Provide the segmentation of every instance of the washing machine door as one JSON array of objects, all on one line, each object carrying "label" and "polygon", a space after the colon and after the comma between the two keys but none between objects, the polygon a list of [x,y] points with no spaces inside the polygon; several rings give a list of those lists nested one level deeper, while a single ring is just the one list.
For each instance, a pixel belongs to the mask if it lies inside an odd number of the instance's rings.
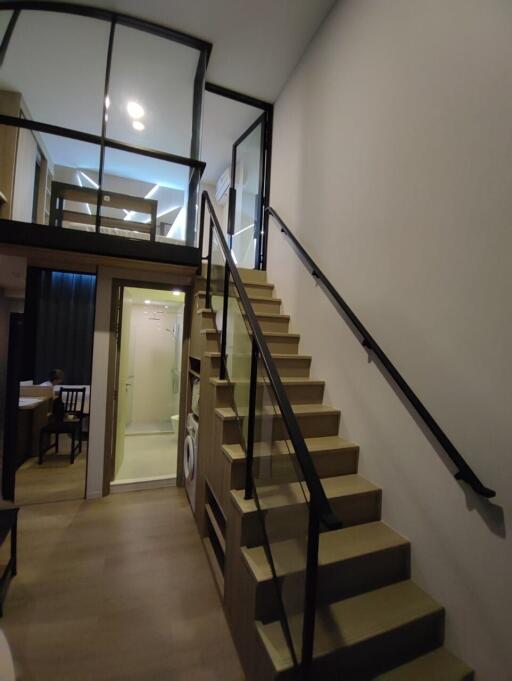
[{"label": "washing machine door", "polygon": [[196,466],[196,456],[194,439],[188,434],[185,439],[184,448],[184,473],[186,481],[189,482],[193,480],[194,478]]}]

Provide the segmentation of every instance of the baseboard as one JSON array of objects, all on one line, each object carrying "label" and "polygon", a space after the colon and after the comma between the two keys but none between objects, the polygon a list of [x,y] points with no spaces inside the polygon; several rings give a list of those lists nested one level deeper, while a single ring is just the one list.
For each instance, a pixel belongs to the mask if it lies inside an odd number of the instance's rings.
[{"label": "baseboard", "polygon": [[116,481],[110,483],[110,491],[112,494],[144,490],[168,487],[176,487],[176,476],[171,477],[163,477],[149,478],[145,480],[136,480]]}]

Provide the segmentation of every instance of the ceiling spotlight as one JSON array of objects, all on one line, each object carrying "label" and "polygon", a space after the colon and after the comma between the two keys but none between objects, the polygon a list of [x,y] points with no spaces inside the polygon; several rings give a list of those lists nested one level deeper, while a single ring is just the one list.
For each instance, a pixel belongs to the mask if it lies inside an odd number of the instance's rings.
[{"label": "ceiling spotlight", "polygon": [[151,300],[148,299],[143,302],[147,305],[151,304]]},{"label": "ceiling spotlight", "polygon": [[139,119],[143,117],[145,112],[142,106],[138,102],[134,101],[129,101],[127,105],[127,111],[130,117],[134,119]]},{"label": "ceiling spotlight", "polygon": [[132,124],[133,128],[137,131],[142,131],[145,129],[145,125],[140,121],[136,120],[132,122]]},{"label": "ceiling spotlight", "polygon": [[172,291],[173,295],[178,296],[182,293],[180,290],[174,290]]},{"label": "ceiling spotlight", "polygon": [[166,305],[164,307],[165,309],[169,309],[167,308],[170,306]]}]

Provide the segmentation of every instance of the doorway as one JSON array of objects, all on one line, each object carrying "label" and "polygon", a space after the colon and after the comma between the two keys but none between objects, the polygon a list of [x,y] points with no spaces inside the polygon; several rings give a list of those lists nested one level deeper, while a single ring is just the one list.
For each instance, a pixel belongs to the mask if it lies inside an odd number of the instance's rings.
[{"label": "doorway", "polygon": [[182,361],[182,348],[185,305],[185,293],[178,289],[170,290],[129,286],[120,286],[119,319],[117,333],[114,441],[111,491],[176,484],[177,475]]}]

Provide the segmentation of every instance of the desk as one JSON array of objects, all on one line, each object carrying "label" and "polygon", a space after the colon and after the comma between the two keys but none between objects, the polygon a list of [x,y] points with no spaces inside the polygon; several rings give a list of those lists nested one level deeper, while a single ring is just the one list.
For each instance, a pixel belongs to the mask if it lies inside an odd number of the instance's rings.
[{"label": "desk", "polygon": [[17,428],[16,459],[16,467],[19,468],[28,458],[38,456],[39,450],[39,435],[41,428],[45,426],[48,422],[48,414],[52,409],[49,399],[44,397],[27,397],[23,396],[19,398]]}]

